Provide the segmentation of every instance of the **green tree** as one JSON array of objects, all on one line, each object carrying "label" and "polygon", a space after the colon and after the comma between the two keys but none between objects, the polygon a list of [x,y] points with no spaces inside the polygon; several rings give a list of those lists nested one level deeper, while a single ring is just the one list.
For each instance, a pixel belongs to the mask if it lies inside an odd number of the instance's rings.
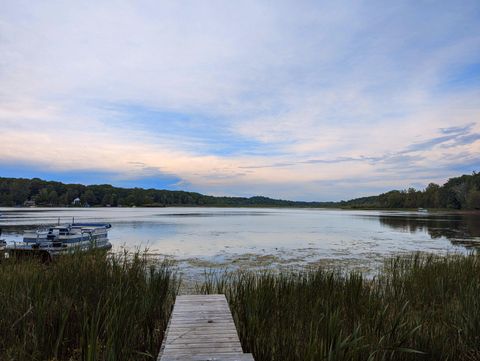
[{"label": "green tree", "polygon": [[399,191],[392,191],[388,193],[387,194],[387,207],[390,208],[402,208],[404,207],[405,197],[403,193]]},{"label": "green tree", "polygon": [[112,194],[105,194],[103,198],[101,203],[102,203],[103,206],[112,205],[113,201],[113,199]]},{"label": "green tree", "polygon": [[434,183],[430,183],[425,190],[423,200],[424,200],[423,207],[430,208],[437,208],[440,206],[439,203],[439,190],[440,186]]},{"label": "green tree", "polygon": [[471,191],[470,191],[467,197],[467,204],[468,208],[473,209],[480,209],[480,191],[478,190],[473,190]]},{"label": "green tree", "polygon": [[48,189],[46,188],[42,188],[39,192],[39,193],[35,198],[36,203],[41,205],[45,205],[48,204],[49,200],[49,195],[50,193]]},{"label": "green tree", "polygon": [[64,195],[64,203],[65,205],[69,205],[72,204],[73,200],[78,197],[79,193],[76,189],[70,188],[69,187]]},{"label": "green tree", "polygon": [[95,205],[97,201],[96,197],[92,190],[86,190],[84,194],[82,195],[81,199],[83,204]]},{"label": "green tree", "polygon": [[24,181],[25,180],[16,180],[11,183],[9,192],[10,192],[12,198],[14,203],[20,205],[22,204],[29,199],[30,193],[30,188],[29,183]]},{"label": "green tree", "polygon": [[404,207],[409,208],[414,208],[418,207],[418,199],[421,193],[422,192],[418,192],[413,188],[409,188],[406,194],[404,205]]},{"label": "green tree", "polygon": [[136,200],[134,195],[133,194],[129,194],[125,199],[124,205],[129,206],[137,205],[135,204],[135,200]]},{"label": "green tree", "polygon": [[56,191],[51,191],[48,196],[48,203],[51,205],[57,205],[58,203],[58,195]]}]

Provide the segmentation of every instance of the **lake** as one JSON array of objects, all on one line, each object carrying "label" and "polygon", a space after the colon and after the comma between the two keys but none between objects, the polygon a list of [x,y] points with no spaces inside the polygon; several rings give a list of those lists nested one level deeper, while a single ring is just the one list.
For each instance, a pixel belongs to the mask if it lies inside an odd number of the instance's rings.
[{"label": "lake", "polygon": [[415,251],[439,253],[466,253],[480,242],[480,215],[475,214],[429,213],[415,212],[318,209],[238,208],[173,208],[0,208],[0,227],[3,231],[3,236],[9,242],[21,240],[23,231],[43,225],[56,224],[60,217],[60,222],[83,221],[109,222],[113,226],[108,235],[116,250],[127,249],[131,250],[147,248],[152,255],[174,259],[184,271],[197,274],[208,268],[247,269],[268,267],[295,268],[312,265],[338,266],[366,271],[377,269],[385,257]]}]

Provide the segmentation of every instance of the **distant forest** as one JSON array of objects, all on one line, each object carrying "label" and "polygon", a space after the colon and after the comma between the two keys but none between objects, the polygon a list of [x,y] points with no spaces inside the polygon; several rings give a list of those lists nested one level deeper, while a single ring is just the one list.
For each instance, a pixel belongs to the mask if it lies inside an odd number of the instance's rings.
[{"label": "distant forest", "polygon": [[353,208],[420,208],[475,209],[480,209],[480,174],[474,172],[472,175],[464,175],[450,179],[442,186],[432,183],[423,190],[417,190],[412,188],[405,190],[395,190],[375,196],[366,197],[338,202],[304,202],[272,199],[267,197],[257,196],[248,198],[240,197],[215,197],[192,192],[134,188],[120,188],[109,185],[96,185],[66,184],[59,182],[47,181],[36,178],[32,179],[14,178],[0,178],[0,206],[109,206],[113,207],[124,206],[148,206],[152,207],[179,206],[259,207],[263,206],[282,207],[330,207]]},{"label": "distant forest", "polygon": [[176,206],[216,206],[225,207],[264,206],[287,207],[325,207],[335,203],[325,202],[299,202],[273,199],[259,196],[247,198],[241,197],[219,197],[204,195],[193,192],[135,188],[121,188],[110,185],[94,185],[68,184],[52,181],[46,181],[36,178],[32,179],[14,178],[0,178],[0,206],[22,206],[26,205],[47,206],[109,206],[113,207],[124,206],[146,206],[153,207]]},{"label": "distant forest", "polygon": [[480,174],[473,171],[473,175],[463,175],[458,177],[450,178],[444,185],[440,186],[434,183],[430,183],[424,190],[418,190],[411,188],[404,190],[394,190],[375,196],[359,198],[337,203],[342,207],[357,208],[434,208],[457,209],[480,209]]}]

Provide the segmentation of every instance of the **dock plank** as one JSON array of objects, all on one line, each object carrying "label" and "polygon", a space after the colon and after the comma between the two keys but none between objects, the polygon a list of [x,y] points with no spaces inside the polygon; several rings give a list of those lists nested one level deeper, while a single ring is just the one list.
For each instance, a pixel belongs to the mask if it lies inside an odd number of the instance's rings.
[{"label": "dock plank", "polygon": [[162,358],[162,361],[254,361],[253,356],[250,354],[228,355],[223,355],[219,354],[215,356],[193,356],[187,357],[183,355],[175,356],[167,356],[164,358]]},{"label": "dock plank", "polygon": [[226,299],[224,295],[183,295],[177,297],[167,329],[165,338],[157,361],[253,361],[252,355],[243,353],[234,322]]}]

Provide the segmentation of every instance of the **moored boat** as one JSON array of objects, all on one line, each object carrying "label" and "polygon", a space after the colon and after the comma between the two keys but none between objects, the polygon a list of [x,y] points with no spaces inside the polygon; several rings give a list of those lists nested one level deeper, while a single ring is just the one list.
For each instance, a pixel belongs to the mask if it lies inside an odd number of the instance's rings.
[{"label": "moored boat", "polygon": [[[0,239],[0,251],[4,250],[7,244],[5,240],[1,238]],[[2,229],[0,229],[0,238],[2,234]]]},{"label": "moored boat", "polygon": [[30,256],[28,255],[38,256],[45,260],[49,260],[58,255],[78,251],[86,251],[94,249],[102,249],[109,250],[112,246],[108,239],[108,230],[112,225],[105,223],[73,223],[70,224],[54,226],[47,229],[40,229],[33,231],[28,231],[24,233],[23,242],[17,242],[6,245],[5,249],[7,257],[11,256]]}]

